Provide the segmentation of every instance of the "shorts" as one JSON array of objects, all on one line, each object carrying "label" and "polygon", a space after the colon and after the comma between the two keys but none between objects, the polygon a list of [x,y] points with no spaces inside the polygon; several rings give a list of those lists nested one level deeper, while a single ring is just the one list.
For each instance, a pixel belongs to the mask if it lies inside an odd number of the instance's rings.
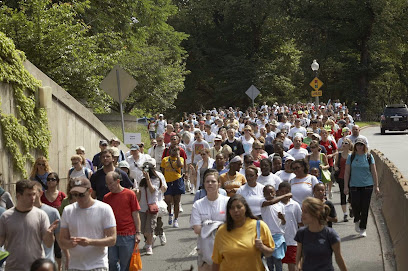
[{"label": "shorts", "polygon": [[180,178],[174,181],[166,183],[168,187],[165,193],[164,192],[164,196],[168,195],[172,195],[170,196],[185,194],[185,190],[184,179],[182,178]]},{"label": "shorts", "polygon": [[141,223],[141,230],[142,234],[149,233],[153,233],[157,225],[157,214],[151,214],[147,212],[139,212],[140,219]]},{"label": "shorts", "polygon": [[296,260],[297,246],[287,246],[287,248],[285,256],[282,260],[282,263],[286,263],[287,264],[291,263],[296,264]]}]

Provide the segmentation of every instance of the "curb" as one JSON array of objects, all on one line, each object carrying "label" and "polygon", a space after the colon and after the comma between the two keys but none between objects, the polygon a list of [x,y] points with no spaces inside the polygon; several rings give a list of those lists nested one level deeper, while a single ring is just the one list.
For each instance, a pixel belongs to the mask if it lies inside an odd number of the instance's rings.
[{"label": "curb", "polygon": [[380,241],[380,245],[383,262],[383,270],[388,271],[396,271],[397,269],[393,244],[386,223],[382,214],[382,198],[377,196],[373,194],[370,205],[370,210],[373,217],[374,223],[377,229],[377,231]]}]

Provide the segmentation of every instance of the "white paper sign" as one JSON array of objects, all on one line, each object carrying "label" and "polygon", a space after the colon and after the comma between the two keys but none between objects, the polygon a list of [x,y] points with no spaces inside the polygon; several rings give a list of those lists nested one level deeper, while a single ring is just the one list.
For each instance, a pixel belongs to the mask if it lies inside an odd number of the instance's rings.
[{"label": "white paper sign", "polygon": [[141,133],[125,133],[124,139],[124,143],[127,144],[140,144],[141,142]]}]

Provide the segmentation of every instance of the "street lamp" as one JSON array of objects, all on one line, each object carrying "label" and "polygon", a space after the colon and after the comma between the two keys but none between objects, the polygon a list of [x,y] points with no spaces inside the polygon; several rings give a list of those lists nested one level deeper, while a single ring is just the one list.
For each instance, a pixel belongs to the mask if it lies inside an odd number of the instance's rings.
[{"label": "street lamp", "polygon": [[[318,71],[319,69],[319,65],[315,59],[314,59],[311,65],[311,68],[314,73],[315,71],[315,77],[317,77]],[[319,105],[319,98],[317,95],[315,98],[315,105],[316,107],[315,109],[316,111]]]}]

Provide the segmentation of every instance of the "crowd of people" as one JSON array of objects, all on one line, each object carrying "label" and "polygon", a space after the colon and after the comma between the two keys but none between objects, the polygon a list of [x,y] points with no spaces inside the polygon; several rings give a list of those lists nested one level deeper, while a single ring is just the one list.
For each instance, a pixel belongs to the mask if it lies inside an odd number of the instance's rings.
[{"label": "crowd of people", "polygon": [[[184,193],[194,194],[194,202],[189,223],[198,237],[198,270],[265,270],[282,270],[282,264],[288,264],[289,270],[333,270],[332,252],[340,269],[347,270],[340,249],[340,238],[331,225],[339,220],[331,200],[333,196],[332,188],[336,182],[339,187],[344,222],[354,217],[355,229],[361,237],[365,237],[369,205],[372,192],[379,193],[375,162],[368,152],[368,142],[350,115],[346,106],[337,100],[334,104],[323,104],[263,105],[242,111],[238,108],[222,108],[186,114],[181,122],[166,120],[162,114],[150,120],[148,128],[152,147],[145,151],[143,143],[132,145],[127,153],[120,149],[120,141],[116,138],[99,141],[100,150],[91,160],[87,158],[84,147],[78,146],[70,159],[72,167],[66,174],[68,181],[66,194],[58,189],[60,179],[58,173],[53,171],[45,157],[37,157],[29,179],[16,182],[16,206],[9,194],[0,187],[0,243],[5,249],[0,256],[0,262],[5,260],[5,270],[127,270],[135,244],[142,243],[146,255],[152,255],[154,244],[158,238],[162,246],[167,242],[163,227],[166,217],[169,226],[179,228],[179,215],[182,211],[181,198]],[[29,246],[18,245],[29,240]]]}]

